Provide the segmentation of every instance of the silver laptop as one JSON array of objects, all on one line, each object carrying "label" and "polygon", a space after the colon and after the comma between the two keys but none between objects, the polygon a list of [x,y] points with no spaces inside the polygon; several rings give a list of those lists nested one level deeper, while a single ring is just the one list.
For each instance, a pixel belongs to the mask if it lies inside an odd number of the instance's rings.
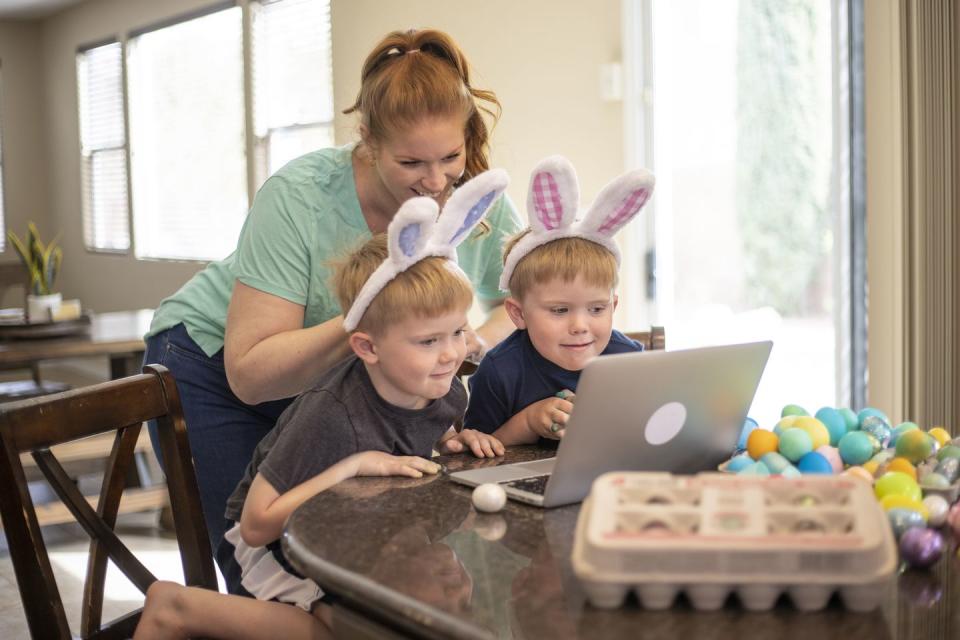
[{"label": "silver laptop", "polygon": [[690,473],[714,469],[732,454],[772,347],[772,341],[761,342],[671,351],[651,351],[603,356],[592,360],[581,373],[573,411],[555,457],[539,461],[501,465],[452,473],[451,480],[471,486],[487,483],[501,483],[510,498],[547,508],[579,502],[588,495],[593,480],[607,471],[660,471]]}]

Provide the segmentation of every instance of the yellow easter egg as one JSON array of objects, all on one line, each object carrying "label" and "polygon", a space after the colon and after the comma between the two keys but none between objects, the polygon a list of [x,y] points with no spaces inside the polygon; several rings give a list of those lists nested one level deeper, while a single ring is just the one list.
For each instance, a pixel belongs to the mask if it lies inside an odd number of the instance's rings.
[{"label": "yellow easter egg", "polygon": [[915,466],[910,461],[903,457],[895,457],[886,464],[886,471],[898,471],[903,472],[911,476],[915,481],[917,478],[917,472]]},{"label": "yellow easter egg", "polygon": [[776,424],[773,429],[774,433],[779,436],[782,432],[784,430],[791,427],[799,416],[793,415],[789,415],[781,418]]},{"label": "yellow easter egg", "polygon": [[879,466],[879,462],[872,460],[870,460],[862,464],[861,467],[875,477],[877,473]]},{"label": "yellow easter egg", "polygon": [[807,416],[798,416],[793,423],[791,428],[799,428],[804,430],[810,436],[814,450],[822,446],[830,444],[830,436],[829,431],[825,425],[815,417]]},{"label": "yellow easter egg", "polygon": [[945,428],[937,426],[930,429],[927,433],[931,436],[937,441],[940,446],[942,446],[951,439],[951,435]]},{"label": "yellow easter egg", "polygon": [[776,452],[778,448],[779,438],[774,432],[763,429],[757,428],[748,434],[747,443],[747,451],[751,458],[758,460],[765,454],[771,452]]},{"label": "yellow easter egg", "polygon": [[913,499],[901,494],[889,494],[880,499],[880,504],[885,511],[895,508],[902,508],[911,510],[919,513],[926,522],[929,518],[929,511],[926,505],[922,501]]}]

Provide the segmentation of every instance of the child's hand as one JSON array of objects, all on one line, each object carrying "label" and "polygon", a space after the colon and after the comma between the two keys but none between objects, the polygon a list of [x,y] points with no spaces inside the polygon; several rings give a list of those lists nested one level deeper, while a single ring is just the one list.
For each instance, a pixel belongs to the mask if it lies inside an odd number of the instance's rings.
[{"label": "child's hand", "polygon": [[568,390],[563,390],[555,395],[532,404],[524,409],[528,428],[538,436],[551,439],[561,439],[575,401],[575,394]]},{"label": "child's hand", "polygon": [[443,440],[438,445],[439,453],[459,453],[469,449],[475,456],[480,458],[500,456],[504,455],[505,449],[500,440],[486,433],[472,429],[464,429],[457,434]]},{"label": "child's hand", "polygon": [[356,466],[355,476],[404,476],[419,478],[425,473],[433,475],[438,473],[442,467],[438,464],[417,456],[398,456],[378,451],[367,451],[353,455]]}]

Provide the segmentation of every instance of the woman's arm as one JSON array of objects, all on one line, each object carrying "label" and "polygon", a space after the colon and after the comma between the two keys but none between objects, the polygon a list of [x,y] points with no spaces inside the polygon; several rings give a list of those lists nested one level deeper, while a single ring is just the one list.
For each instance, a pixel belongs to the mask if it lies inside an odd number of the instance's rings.
[{"label": "woman's arm", "polygon": [[475,330],[479,344],[479,349],[468,342],[468,354],[473,355],[477,361],[484,355],[486,351],[495,346],[512,333],[516,328],[503,306],[503,299],[480,302],[487,315],[483,324]]},{"label": "woman's arm", "polygon": [[304,307],[274,295],[257,290],[238,281],[234,287],[227,317],[224,352],[226,372],[230,386],[239,399],[248,404],[257,404],[261,402],[294,396],[310,387],[321,373],[350,353],[340,315],[315,327],[303,328]]}]

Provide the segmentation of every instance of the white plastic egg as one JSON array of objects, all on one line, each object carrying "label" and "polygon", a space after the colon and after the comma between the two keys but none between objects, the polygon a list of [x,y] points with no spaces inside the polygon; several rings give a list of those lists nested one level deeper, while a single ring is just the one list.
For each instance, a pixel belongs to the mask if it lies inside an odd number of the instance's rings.
[{"label": "white plastic egg", "polygon": [[505,505],[507,498],[506,493],[501,485],[490,483],[486,483],[480,485],[475,488],[472,494],[472,502],[475,508],[479,511],[491,513],[500,511]]}]

